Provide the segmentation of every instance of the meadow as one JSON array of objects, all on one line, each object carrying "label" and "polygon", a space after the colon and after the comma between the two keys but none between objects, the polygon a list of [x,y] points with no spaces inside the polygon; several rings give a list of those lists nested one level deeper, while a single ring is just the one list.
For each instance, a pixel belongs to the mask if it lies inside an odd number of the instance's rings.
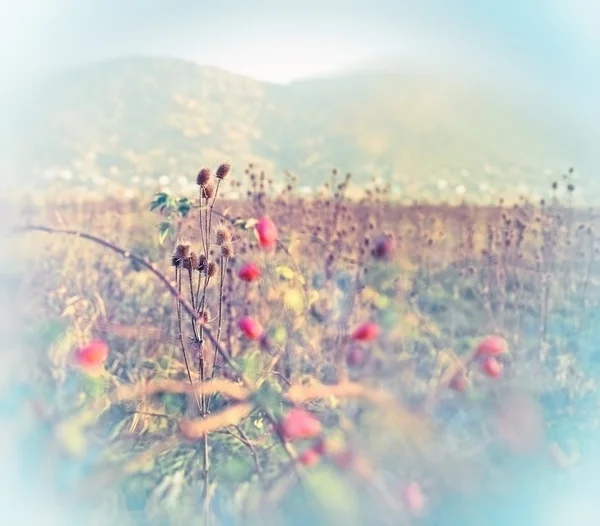
[{"label": "meadow", "polygon": [[[351,177],[333,171],[316,196],[301,197],[293,180],[283,192],[275,193],[268,178],[252,166],[242,170],[225,164],[213,171],[201,169],[194,195],[161,193],[134,200],[50,201],[16,210],[9,267],[3,280],[12,285],[14,325],[22,328],[7,367],[11,371],[1,409],[2,421],[18,444],[10,458],[30,491],[46,495],[73,520],[88,524],[153,525],[199,524],[438,525],[555,524],[559,497],[584,479],[595,452],[588,446],[597,435],[599,410],[596,386],[600,365],[597,343],[600,288],[598,213],[573,207],[571,173],[549,187],[545,200],[493,206],[393,203],[385,188],[366,184],[362,199],[348,199],[344,193]],[[221,200],[218,189],[244,182],[244,200]]]}]

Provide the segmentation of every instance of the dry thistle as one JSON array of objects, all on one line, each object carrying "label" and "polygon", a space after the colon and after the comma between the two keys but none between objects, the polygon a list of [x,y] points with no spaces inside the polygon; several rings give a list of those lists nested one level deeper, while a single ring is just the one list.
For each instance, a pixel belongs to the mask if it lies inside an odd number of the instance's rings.
[{"label": "dry thistle", "polygon": [[199,172],[197,176],[197,183],[200,187],[204,187],[208,185],[211,181],[212,175],[210,168],[206,167],[203,167]]},{"label": "dry thistle", "polygon": [[208,199],[214,196],[215,188],[213,184],[209,181],[207,184],[201,187],[201,191],[202,197]]},{"label": "dry thistle", "polygon": [[210,261],[208,264],[207,269],[207,275],[212,278],[213,277],[217,274],[218,270],[218,266],[214,261]]},{"label": "dry thistle", "polygon": [[204,254],[200,254],[198,258],[196,269],[201,273],[205,272],[207,268],[207,259],[205,255]]},{"label": "dry thistle", "polygon": [[172,257],[172,266],[178,267],[184,264],[185,260],[189,259],[191,251],[191,244],[184,242],[178,242],[175,249],[174,253]]},{"label": "dry thistle", "polygon": [[230,242],[226,242],[221,245],[221,255],[225,258],[231,258],[234,254],[234,250],[233,246]]},{"label": "dry thistle", "polygon": [[229,173],[231,169],[231,163],[222,163],[218,168],[216,173],[216,177],[219,179],[224,180],[227,176]]},{"label": "dry thistle", "polygon": [[201,324],[205,325],[210,323],[211,318],[210,317],[210,313],[208,309],[204,309],[199,315],[198,319],[200,323]]},{"label": "dry thistle", "polygon": [[192,251],[191,251],[188,257],[183,259],[183,263],[182,266],[187,270],[192,270],[197,268],[198,266],[198,257],[196,253]]},{"label": "dry thistle", "polygon": [[216,240],[217,244],[222,245],[226,244],[231,242],[233,234],[231,229],[226,225],[222,224],[217,228],[216,233]]}]

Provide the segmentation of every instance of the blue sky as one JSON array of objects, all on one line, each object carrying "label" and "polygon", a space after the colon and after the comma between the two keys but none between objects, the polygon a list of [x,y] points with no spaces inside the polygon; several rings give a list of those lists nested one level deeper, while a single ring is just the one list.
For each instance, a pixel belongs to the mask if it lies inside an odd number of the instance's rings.
[{"label": "blue sky", "polygon": [[501,89],[508,88],[561,107],[562,112],[589,121],[600,122],[600,104],[596,95],[600,90],[600,0],[306,0],[302,2],[262,0],[33,0],[0,0],[3,4],[0,22],[0,63],[6,80],[0,90],[12,89],[38,73],[92,61],[133,54],[180,57],[268,81],[284,83],[299,78],[321,75],[353,67],[392,62],[437,72],[447,72],[469,82],[480,81]]},{"label": "blue sky", "polygon": [[600,0],[448,0],[435,2],[395,0],[342,0],[290,2],[263,1],[141,0],[26,0],[3,1],[0,29],[5,40],[2,53],[11,71],[33,71],[134,53],[179,56],[268,80],[279,81],[325,72],[380,56],[414,54],[424,60],[442,60],[449,64],[471,60],[473,54],[510,63],[555,80],[568,76],[582,79],[600,64]]}]

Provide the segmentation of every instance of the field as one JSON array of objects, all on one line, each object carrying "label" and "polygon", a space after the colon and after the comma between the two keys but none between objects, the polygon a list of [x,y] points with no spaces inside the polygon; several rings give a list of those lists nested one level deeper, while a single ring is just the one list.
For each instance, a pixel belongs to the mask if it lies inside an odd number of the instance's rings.
[{"label": "field", "polygon": [[[196,195],[157,195],[129,201],[23,203],[13,216],[10,258],[2,273],[9,290],[11,322],[20,332],[3,361],[6,393],[0,406],[3,429],[16,444],[5,460],[22,474],[11,489],[28,488],[19,513],[51,503],[62,515],[57,524],[177,525],[182,524],[444,525],[563,524],[558,515],[572,507],[571,488],[586,487],[597,463],[593,446],[600,414],[596,389],[600,360],[597,343],[600,288],[598,215],[569,204],[574,189],[567,174],[542,202],[484,207],[393,203],[384,189],[365,184],[362,200],[345,198],[348,179],[335,171],[317,197],[302,198],[291,185],[278,195],[252,166],[242,174],[223,166],[214,174],[200,173]],[[221,202],[218,191],[234,178],[251,181],[245,200]]]}]

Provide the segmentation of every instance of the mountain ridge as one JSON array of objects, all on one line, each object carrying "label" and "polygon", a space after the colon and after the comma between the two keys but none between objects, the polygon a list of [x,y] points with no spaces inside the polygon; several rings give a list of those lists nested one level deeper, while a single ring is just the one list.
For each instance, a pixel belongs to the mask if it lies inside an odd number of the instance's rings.
[{"label": "mountain ridge", "polygon": [[298,174],[300,183],[314,187],[321,183],[333,167],[352,172],[359,183],[374,175],[383,177],[402,190],[434,195],[441,179],[451,187],[462,185],[473,191],[482,185],[495,186],[501,191],[523,185],[534,188],[551,183],[540,179],[567,170],[570,165],[589,167],[586,131],[565,130],[559,118],[546,107],[469,88],[456,79],[430,74],[419,75],[401,70],[352,72],[282,84],[262,82],[215,67],[178,59],[141,56],[102,61],[55,74],[33,89],[20,119],[21,169],[38,174],[51,167],[68,168],[84,182],[87,174],[99,174],[127,187],[134,175],[193,174],[200,164],[215,164],[229,158],[238,166],[253,162],[276,177],[286,169]]}]

